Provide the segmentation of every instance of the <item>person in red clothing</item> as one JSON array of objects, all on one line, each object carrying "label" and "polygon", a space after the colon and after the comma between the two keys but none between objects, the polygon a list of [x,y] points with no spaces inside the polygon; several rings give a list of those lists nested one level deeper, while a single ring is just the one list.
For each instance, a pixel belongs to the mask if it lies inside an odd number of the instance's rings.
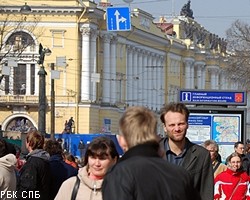
[{"label": "person in red clothing", "polygon": [[64,155],[64,161],[68,164],[77,169],[78,169],[78,165],[75,160],[75,157],[71,154],[67,152],[65,152]]},{"label": "person in red clothing", "polygon": [[242,165],[242,159],[239,154],[235,152],[230,155],[227,159],[228,166],[227,170],[221,173],[215,178],[214,195],[214,200],[218,200],[222,199],[227,200],[250,200],[249,187],[249,183],[250,179],[247,173],[243,170]]}]

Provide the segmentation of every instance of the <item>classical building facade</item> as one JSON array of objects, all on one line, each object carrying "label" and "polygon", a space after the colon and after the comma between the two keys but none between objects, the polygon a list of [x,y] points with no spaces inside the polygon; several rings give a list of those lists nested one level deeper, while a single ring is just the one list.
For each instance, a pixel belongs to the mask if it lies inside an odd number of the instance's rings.
[{"label": "classical building facade", "polygon": [[[83,133],[118,132],[118,121],[120,116],[128,106],[139,105],[146,106],[157,113],[164,104],[171,101],[177,101],[178,92],[180,88],[195,89],[237,89],[237,83],[228,83],[223,72],[223,68],[226,64],[226,56],[225,41],[205,30],[191,18],[187,16],[182,16],[172,19],[171,23],[167,23],[164,19],[156,23],[152,15],[140,9],[134,9],[131,13],[131,21],[132,27],[130,31],[107,31],[106,22],[106,7],[107,3],[97,4],[91,1],[73,0],[56,0],[46,1],[30,0],[28,4],[31,8],[31,12],[27,15],[20,14],[21,3],[7,5],[6,1],[0,3],[1,7],[0,24],[4,30],[1,36],[2,42],[1,47],[1,66],[2,70],[0,94],[0,122],[5,135],[14,136],[19,132],[24,131],[31,127],[38,127],[39,88],[39,78],[38,73],[41,67],[38,63],[39,57],[39,43],[52,51],[51,55],[44,58],[44,66],[47,73],[46,78],[46,132],[51,133],[51,123],[55,122],[55,133],[63,132],[67,120],[73,117],[74,121],[72,132]],[[55,118],[51,121],[51,106],[55,103]],[[54,98],[51,94],[52,88],[56,94]],[[53,74],[59,74],[55,80]],[[161,132],[161,124],[158,131]]]}]

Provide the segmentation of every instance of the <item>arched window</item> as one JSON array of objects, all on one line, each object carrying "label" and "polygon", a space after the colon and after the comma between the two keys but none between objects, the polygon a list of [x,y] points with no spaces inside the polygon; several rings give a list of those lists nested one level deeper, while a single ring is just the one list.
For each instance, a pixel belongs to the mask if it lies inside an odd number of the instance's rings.
[{"label": "arched window", "polygon": [[35,46],[35,42],[31,36],[27,33],[22,31],[18,31],[16,32],[15,32],[7,39],[6,44],[6,48],[9,49],[11,47],[13,47],[13,50],[16,51],[24,51],[29,45],[29,47],[33,47]]}]

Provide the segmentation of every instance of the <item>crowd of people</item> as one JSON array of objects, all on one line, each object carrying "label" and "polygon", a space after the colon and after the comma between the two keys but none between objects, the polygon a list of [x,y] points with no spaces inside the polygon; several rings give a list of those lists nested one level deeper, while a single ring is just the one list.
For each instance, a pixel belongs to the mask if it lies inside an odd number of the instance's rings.
[{"label": "crowd of people", "polygon": [[228,155],[226,163],[221,162],[218,144],[213,140],[207,140],[201,145],[193,143],[186,137],[188,126],[189,110],[183,103],[170,103],[162,108],[160,117],[166,137],[162,138],[157,134],[157,118],[153,112],[147,108],[138,106],[128,107],[119,121],[119,132],[117,136],[118,142],[124,152],[122,156],[118,154],[115,144],[109,137],[101,136],[94,138],[86,147],[83,141],[79,141],[79,149],[81,149],[81,158],[78,163],[72,154],[63,151],[60,141],[52,140],[47,140],[36,130],[30,130],[27,134],[25,142],[28,153],[25,157],[25,162],[20,162],[20,152],[14,152],[13,147],[4,140],[0,138],[0,199],[7,200],[7,199],[74,200],[165,200],[218,200],[222,199],[229,200],[250,200],[249,176],[250,172],[250,159],[248,151],[250,147],[241,142],[236,142],[232,154]]}]

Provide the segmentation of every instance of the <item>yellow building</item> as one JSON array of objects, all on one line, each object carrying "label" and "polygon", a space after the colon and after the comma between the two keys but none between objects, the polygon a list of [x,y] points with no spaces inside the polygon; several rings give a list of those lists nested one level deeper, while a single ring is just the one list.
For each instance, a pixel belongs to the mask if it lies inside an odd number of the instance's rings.
[{"label": "yellow building", "polygon": [[[202,37],[202,42],[197,40],[200,33],[200,25],[196,24],[194,20],[183,16],[171,20],[172,29],[176,34],[169,34],[162,26],[165,22],[155,23],[152,15],[139,9],[135,9],[130,13],[132,27],[130,31],[107,31],[105,6],[110,4],[104,1],[100,5],[91,1],[73,0],[52,0],[48,1],[32,0],[26,1],[31,10],[29,14],[21,14],[20,10],[24,3],[3,0],[1,2],[0,23],[2,31],[1,40],[1,66],[2,72],[0,94],[0,121],[4,135],[15,136],[31,127],[39,128],[39,115],[40,111],[39,92],[46,92],[46,115],[45,132],[50,133],[61,133],[65,128],[65,124],[72,116],[74,121],[71,132],[80,133],[94,133],[107,132],[118,133],[118,119],[127,106],[138,105],[146,106],[158,113],[163,104],[172,101],[177,101],[178,90],[182,88],[195,89],[215,89],[224,88],[219,84],[224,82],[223,76],[219,76],[225,51],[218,49],[220,45],[211,46],[214,40],[209,40],[210,33],[206,30],[206,38]],[[47,72],[45,90],[39,86],[39,78],[38,73],[43,66]],[[51,56],[45,55],[43,65],[37,63],[41,58],[39,52],[39,43],[43,46],[42,50],[51,50]],[[193,34],[197,34],[196,39]]]}]

